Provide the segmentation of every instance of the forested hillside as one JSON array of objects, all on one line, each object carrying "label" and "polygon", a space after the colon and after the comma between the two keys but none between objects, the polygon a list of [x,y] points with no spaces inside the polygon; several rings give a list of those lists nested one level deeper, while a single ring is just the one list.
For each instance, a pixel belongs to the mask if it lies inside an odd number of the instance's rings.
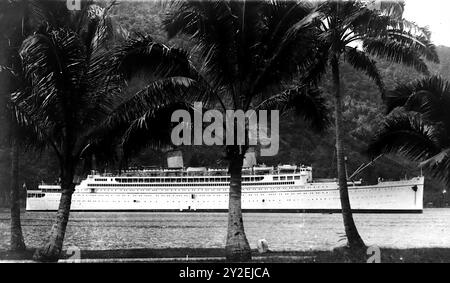
[{"label": "forested hillside", "polygon": [[[361,164],[370,162],[365,153],[367,144],[378,128],[385,114],[382,103],[381,96],[375,84],[366,77],[363,73],[357,72],[344,64],[342,69],[343,85],[344,90],[347,95],[344,106],[345,110],[344,116],[348,162],[348,174],[352,174]],[[332,126],[324,133],[316,133],[310,130],[305,122],[292,115],[283,118],[280,127],[280,150],[277,156],[260,158],[259,161],[271,165],[282,163],[300,163],[313,166],[313,176],[320,178],[334,178],[336,174],[336,161],[334,149],[334,136]],[[169,45],[175,45],[188,49],[190,45],[188,40],[184,38],[168,41],[161,25],[165,4],[150,2],[133,2],[123,1],[112,9],[115,21],[131,33],[136,32],[153,35],[155,39],[164,42]],[[21,181],[29,186],[36,186],[41,180],[50,181],[57,179],[57,171],[56,163],[51,152],[23,152],[21,156]],[[361,178],[367,182],[375,182],[378,177],[386,179],[396,179],[421,174],[417,165],[398,156],[383,156],[355,178]],[[182,147],[186,166],[219,166],[223,164],[221,148],[201,146]],[[381,70],[387,88],[391,88],[400,82],[406,82],[419,78],[418,74],[411,69],[380,61],[378,65]],[[9,159],[8,150],[3,139],[0,149],[0,188],[4,197],[9,186]],[[149,149],[133,159],[130,165],[165,165],[164,152]],[[441,61],[439,65],[430,66],[433,73],[439,74],[450,80],[450,47],[439,46],[438,51]],[[427,179],[425,194],[425,204],[432,202],[437,206],[442,204],[442,185],[438,182]],[[321,86],[325,96],[331,97],[329,93],[331,82],[328,76],[323,82]]]}]

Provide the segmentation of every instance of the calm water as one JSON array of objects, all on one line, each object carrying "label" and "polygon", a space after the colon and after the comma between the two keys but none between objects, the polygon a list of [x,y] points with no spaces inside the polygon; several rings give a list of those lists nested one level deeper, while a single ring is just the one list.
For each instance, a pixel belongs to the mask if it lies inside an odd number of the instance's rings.
[{"label": "calm water", "polygon": [[[227,222],[227,213],[119,213],[75,212],[71,214],[66,236],[65,247],[76,246],[83,249],[159,248],[176,247],[224,248]],[[244,215],[244,224],[251,247],[255,248],[258,239],[266,238],[271,250],[288,250],[331,249],[344,243],[340,241],[343,231],[342,218],[340,214],[248,213]],[[367,244],[376,244],[381,247],[409,248],[416,247],[450,247],[450,209],[426,209],[423,214],[355,214],[354,217],[360,232]],[[47,234],[54,220],[55,213],[27,212],[22,215],[24,235],[28,246],[38,246],[44,243]],[[9,213],[3,210],[0,214],[0,249],[8,249],[9,235]]]}]

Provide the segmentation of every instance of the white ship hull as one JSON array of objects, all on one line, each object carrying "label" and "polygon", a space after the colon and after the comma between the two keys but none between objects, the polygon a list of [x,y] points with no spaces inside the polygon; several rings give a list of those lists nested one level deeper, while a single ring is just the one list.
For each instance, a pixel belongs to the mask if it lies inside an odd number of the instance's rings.
[{"label": "white ship hull", "polygon": [[[107,184],[115,179],[113,177],[102,185],[88,184],[87,180],[78,185],[73,195],[71,207],[71,211],[191,211],[228,211],[228,183],[220,183],[213,186],[209,185],[194,184],[190,187],[176,185],[167,187],[148,186],[144,184],[115,186]],[[341,208],[338,188],[336,183],[321,183],[307,182],[303,180],[293,181],[288,184],[264,182],[268,180],[267,175],[261,182],[244,184],[242,191],[242,211],[259,212],[339,212]],[[349,186],[349,195],[352,209],[356,212],[413,212],[420,213],[423,209],[423,191],[424,177],[417,177],[409,180],[389,182],[381,182],[377,185],[367,186]],[[56,186],[40,186],[41,191],[28,191],[26,210],[31,211],[57,211],[61,195]]]}]

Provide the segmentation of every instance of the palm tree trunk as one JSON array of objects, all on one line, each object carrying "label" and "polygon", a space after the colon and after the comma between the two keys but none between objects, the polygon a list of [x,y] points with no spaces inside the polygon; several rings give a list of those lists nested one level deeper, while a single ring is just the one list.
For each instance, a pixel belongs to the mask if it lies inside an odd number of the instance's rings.
[{"label": "palm tree trunk", "polygon": [[241,205],[241,189],[243,156],[234,150],[229,156],[230,187],[229,194],[228,228],[227,233],[226,248],[225,246],[226,258],[229,261],[247,261],[251,260],[251,251],[244,229]]},{"label": "palm tree trunk", "polygon": [[345,170],[345,163],[344,156],[345,156],[343,144],[342,121],[342,98],[340,86],[339,59],[335,56],[331,61],[332,69],[333,83],[335,91],[335,125],[336,143],[337,165],[338,181],[342,213],[346,236],[347,237],[348,245],[351,250],[358,251],[367,248],[359,234],[353,219],[349,197],[348,193],[347,180]]},{"label": "palm tree trunk", "polygon": [[74,166],[69,162],[63,169],[61,184],[61,197],[58,210],[57,212],[56,223],[52,226],[49,239],[47,243],[43,248],[36,250],[34,257],[35,260],[45,262],[57,262],[61,253],[70,211],[72,195],[74,191],[75,185],[73,182],[74,174]]},{"label": "palm tree trunk", "polygon": [[20,204],[20,195],[18,177],[19,179],[19,153],[18,144],[16,141],[12,141],[11,148],[11,185],[10,198],[11,228],[10,249],[14,251],[22,251],[26,249],[21,226],[21,219],[20,215],[21,211]]}]

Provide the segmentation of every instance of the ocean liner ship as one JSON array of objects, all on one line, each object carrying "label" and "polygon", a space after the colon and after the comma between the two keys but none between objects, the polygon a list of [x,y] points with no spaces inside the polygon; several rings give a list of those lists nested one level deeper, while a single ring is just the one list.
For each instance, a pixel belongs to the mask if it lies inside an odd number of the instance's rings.
[{"label": "ocean liner ship", "polygon": [[[228,194],[230,178],[226,169],[214,169],[202,167],[179,168],[128,170],[116,175],[93,172],[77,185],[73,194],[71,211],[175,211],[179,212],[228,211]],[[335,180],[312,180],[312,166],[281,165],[276,167],[260,166],[244,167],[242,174],[242,208],[244,212],[340,212],[340,202],[338,186]],[[360,181],[348,183],[349,195],[352,208],[355,212],[384,212],[388,213],[399,212],[420,213],[423,209],[423,195],[424,177],[416,177],[408,180],[396,181],[380,181],[375,185],[362,185]],[[42,185],[36,190],[28,190],[26,209],[30,211],[52,211],[57,210],[61,194],[59,185]]]}]

